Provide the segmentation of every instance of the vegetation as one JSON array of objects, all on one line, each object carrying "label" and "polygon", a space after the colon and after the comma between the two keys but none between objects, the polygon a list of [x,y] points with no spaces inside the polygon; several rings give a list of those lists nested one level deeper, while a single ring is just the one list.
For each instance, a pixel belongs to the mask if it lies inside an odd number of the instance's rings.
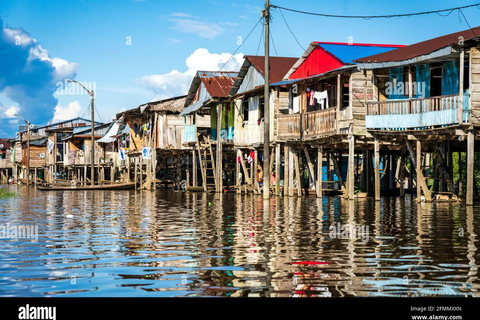
[{"label": "vegetation", "polygon": [[5,191],[5,190],[0,188],[0,199],[12,197],[15,197],[16,195],[16,193],[14,192]]}]

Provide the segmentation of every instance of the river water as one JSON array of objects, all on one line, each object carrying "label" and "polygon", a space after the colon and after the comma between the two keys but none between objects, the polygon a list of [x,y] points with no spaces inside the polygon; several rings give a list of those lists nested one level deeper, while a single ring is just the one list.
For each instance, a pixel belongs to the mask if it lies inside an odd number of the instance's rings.
[{"label": "river water", "polygon": [[[461,203],[416,203],[414,198],[384,197],[379,203],[366,198],[350,201],[335,197],[314,198],[280,197],[265,201],[259,196],[251,195],[190,193],[167,191],[39,191],[32,187],[8,186],[9,190],[17,192],[17,198],[0,199],[0,237],[0,296],[145,297],[178,296],[293,297],[385,296],[479,296],[480,282],[478,275],[480,220],[480,206],[468,207]],[[20,227],[31,227],[32,234],[20,233]]]}]

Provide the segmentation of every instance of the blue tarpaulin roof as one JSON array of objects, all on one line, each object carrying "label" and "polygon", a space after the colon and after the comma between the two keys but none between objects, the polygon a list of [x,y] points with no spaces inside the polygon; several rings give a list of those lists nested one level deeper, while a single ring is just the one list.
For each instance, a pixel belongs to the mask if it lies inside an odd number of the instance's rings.
[{"label": "blue tarpaulin roof", "polygon": [[356,63],[352,61],[354,60],[368,56],[386,52],[391,51],[396,47],[388,46],[380,46],[370,45],[372,46],[364,45],[358,45],[322,43],[318,43],[319,47],[320,46],[332,54],[344,63],[351,64]]}]

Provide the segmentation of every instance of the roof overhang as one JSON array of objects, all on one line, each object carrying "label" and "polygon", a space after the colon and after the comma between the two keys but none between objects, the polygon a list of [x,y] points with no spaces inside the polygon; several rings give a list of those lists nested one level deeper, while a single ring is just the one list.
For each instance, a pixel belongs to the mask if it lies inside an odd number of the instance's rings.
[{"label": "roof overhang", "polygon": [[434,61],[439,58],[444,59],[450,56],[453,58],[457,53],[451,45],[433,52],[426,55],[423,55],[410,59],[398,61],[374,62],[375,61],[370,62],[360,63],[360,61],[357,65],[358,69],[361,70],[368,69],[366,70],[384,68],[397,67],[409,65],[413,64],[424,63],[430,61]]}]

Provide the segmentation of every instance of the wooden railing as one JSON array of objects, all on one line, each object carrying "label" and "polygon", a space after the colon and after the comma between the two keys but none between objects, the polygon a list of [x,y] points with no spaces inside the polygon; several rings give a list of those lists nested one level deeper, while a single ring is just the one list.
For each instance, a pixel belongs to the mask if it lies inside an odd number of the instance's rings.
[{"label": "wooden railing", "polygon": [[337,107],[311,112],[307,112],[303,117],[303,135],[306,137],[311,137],[323,135],[335,132],[337,128]]},{"label": "wooden railing", "polygon": [[286,115],[279,115],[277,119],[278,131],[278,138],[283,139],[300,139],[301,135],[301,119],[300,114],[290,114]]},{"label": "wooden railing", "polygon": [[409,128],[416,129],[426,128],[434,126],[441,126],[457,124],[461,122],[465,123],[469,123],[470,119],[470,98],[468,94],[464,94],[464,101],[462,105],[460,95],[449,95],[419,99],[390,100],[379,102],[369,103],[367,106],[366,125],[367,129],[396,129],[400,130]]}]

